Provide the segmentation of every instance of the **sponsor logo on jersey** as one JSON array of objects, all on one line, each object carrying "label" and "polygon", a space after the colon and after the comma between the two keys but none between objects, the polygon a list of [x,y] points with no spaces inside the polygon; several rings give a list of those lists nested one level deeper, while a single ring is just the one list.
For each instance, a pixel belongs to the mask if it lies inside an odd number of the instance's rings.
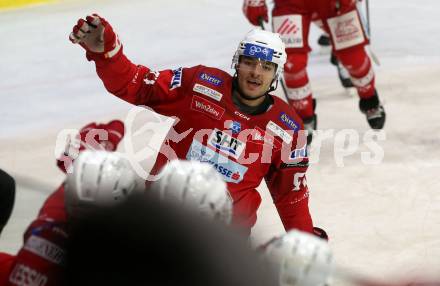
[{"label": "sponsor logo on jersey", "polygon": [[47,284],[48,280],[47,276],[46,276],[39,272],[27,266],[20,263],[17,263],[11,273],[9,277],[9,282],[16,285],[23,286],[43,286]]},{"label": "sponsor logo on jersey", "polygon": [[191,109],[205,114],[213,118],[218,120],[221,119],[225,111],[225,109],[214,103],[199,96],[194,95],[192,99],[191,108]]},{"label": "sponsor logo on jersey", "polygon": [[180,67],[177,69],[173,70],[173,75],[170,86],[170,90],[172,90],[181,86],[182,78],[182,73],[183,69],[184,68]]},{"label": "sponsor logo on jersey", "polygon": [[256,126],[256,130],[255,128],[252,134],[252,139],[255,141],[263,141],[263,144],[265,140],[264,131],[263,131],[257,127]]},{"label": "sponsor logo on jersey", "polygon": [[191,145],[186,156],[186,160],[196,160],[202,162],[206,162],[212,165],[222,176],[225,182],[238,183],[242,181],[244,176],[248,169],[248,168],[230,160],[222,155],[214,151],[208,147],[203,145],[199,142],[194,139]]},{"label": "sponsor logo on jersey", "polygon": [[296,132],[299,130],[300,126],[296,121],[284,112],[282,112],[279,117],[279,118],[284,125],[295,132]]},{"label": "sponsor logo on jersey", "polygon": [[200,93],[209,97],[217,101],[220,101],[223,95],[219,92],[215,90],[200,84],[195,84],[193,88],[193,91]]},{"label": "sponsor logo on jersey", "polygon": [[277,139],[271,135],[270,134],[266,134],[265,131],[260,128],[261,127],[256,126],[253,130],[251,134],[252,134],[252,141],[259,144],[269,144],[273,146],[275,147],[273,148],[279,149],[282,147],[282,143]]},{"label": "sponsor logo on jersey", "polygon": [[278,28],[277,26],[276,32],[280,34],[280,35],[284,35],[292,33],[292,34],[296,34],[300,29],[295,23],[295,22],[288,18],[285,18],[284,20]]},{"label": "sponsor logo on jersey", "polygon": [[302,148],[296,149],[291,152],[289,158],[289,159],[294,160],[303,159],[307,158],[307,146],[305,146]]},{"label": "sponsor logo on jersey", "polygon": [[146,73],[144,80],[145,84],[150,85],[154,85],[156,82],[160,74],[160,72],[156,71],[150,71],[147,75]]},{"label": "sponsor logo on jersey", "polygon": [[280,36],[282,40],[286,46],[286,48],[300,48],[304,46],[303,34],[302,19],[302,15],[285,15],[281,16],[277,16],[273,17],[273,26],[275,30]]},{"label": "sponsor logo on jersey", "polygon": [[241,118],[248,120],[250,120],[250,117],[247,116],[237,111],[235,111],[234,114]]},{"label": "sponsor logo on jersey", "polygon": [[200,79],[211,84],[216,86],[220,86],[223,82],[224,81],[215,76],[205,73],[201,73],[199,76]]},{"label": "sponsor logo on jersey", "polygon": [[345,48],[354,46],[361,43],[365,41],[362,27],[358,16],[357,11],[352,11],[345,14],[328,19],[327,22],[329,26],[333,41],[335,50],[340,50]]},{"label": "sponsor logo on jersey", "polygon": [[240,133],[241,129],[241,123],[236,121],[232,121],[228,129],[229,130],[233,131],[232,132],[232,134],[236,134]]},{"label": "sponsor logo on jersey", "polygon": [[272,59],[274,51],[273,49],[257,45],[249,43],[245,43],[245,48],[242,55],[258,58],[265,61],[272,61]]},{"label": "sponsor logo on jersey", "polygon": [[24,246],[24,249],[37,255],[53,263],[58,264],[62,264],[64,257],[64,252],[62,248],[51,242],[43,238],[33,235],[31,235],[26,242]]},{"label": "sponsor logo on jersey", "polygon": [[231,156],[235,158],[239,158],[245,148],[246,144],[236,138],[233,137],[229,134],[218,129],[214,129],[210,136],[208,140],[208,144],[218,150],[220,150]]},{"label": "sponsor logo on jersey", "polygon": [[285,143],[289,144],[291,143],[293,139],[292,136],[281,127],[272,121],[269,121],[267,125],[266,126],[266,130],[268,130],[270,131],[282,139]]}]

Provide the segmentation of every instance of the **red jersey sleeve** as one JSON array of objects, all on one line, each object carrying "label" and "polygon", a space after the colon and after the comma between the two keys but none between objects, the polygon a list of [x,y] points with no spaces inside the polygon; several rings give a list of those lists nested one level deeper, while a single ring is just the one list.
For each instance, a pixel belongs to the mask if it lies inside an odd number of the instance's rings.
[{"label": "red jersey sleeve", "polygon": [[294,143],[292,148],[286,149],[290,152],[279,150],[274,153],[271,167],[265,178],[268,187],[282,222],[286,231],[292,229],[297,229],[311,233],[313,232],[313,225],[308,206],[309,191],[307,186],[306,173],[308,166],[307,147],[296,148]]},{"label": "red jersey sleeve", "polygon": [[56,285],[62,285],[62,281],[64,273],[65,246],[67,242],[66,223],[58,223],[37,219],[30,226],[28,230],[28,235],[25,240],[23,246],[17,254],[9,275],[8,281],[6,285],[43,285],[47,286]]},{"label": "red jersey sleeve", "polygon": [[27,229],[24,235],[24,242],[22,247],[17,254],[12,265],[6,285],[43,285],[47,286],[56,285],[63,285],[62,280],[64,275],[65,255],[65,248],[68,240],[67,225],[64,203],[64,189],[62,184],[55,192],[51,194],[42,207],[37,218],[30,225]]},{"label": "red jersey sleeve", "polygon": [[58,189],[49,196],[41,208],[37,218],[31,223],[24,234],[23,245],[16,255],[15,260],[11,268],[6,285],[43,285],[47,286],[56,285],[61,285],[64,271],[65,255],[65,249],[68,238],[67,227],[67,219],[64,204],[64,187],[62,184]]},{"label": "red jersey sleeve", "polygon": [[152,108],[156,111],[167,116],[167,111],[172,111],[168,108],[162,110],[161,105],[177,101],[187,94],[186,91],[187,86],[184,84],[191,82],[196,72],[201,66],[197,66],[190,68],[178,68],[174,70],[169,69],[160,71],[155,71],[143,65],[135,65],[125,56],[121,50],[118,55],[110,59],[95,59],[97,73],[103,82],[107,90],[118,97],[130,103],[137,105],[146,105]]}]

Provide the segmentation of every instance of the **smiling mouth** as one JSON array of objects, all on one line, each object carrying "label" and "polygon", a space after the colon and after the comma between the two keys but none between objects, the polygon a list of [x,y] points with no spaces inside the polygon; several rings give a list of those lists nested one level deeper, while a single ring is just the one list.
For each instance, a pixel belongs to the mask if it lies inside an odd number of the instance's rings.
[{"label": "smiling mouth", "polygon": [[247,81],[248,85],[255,87],[257,87],[261,86],[261,82],[255,79],[248,79]]}]

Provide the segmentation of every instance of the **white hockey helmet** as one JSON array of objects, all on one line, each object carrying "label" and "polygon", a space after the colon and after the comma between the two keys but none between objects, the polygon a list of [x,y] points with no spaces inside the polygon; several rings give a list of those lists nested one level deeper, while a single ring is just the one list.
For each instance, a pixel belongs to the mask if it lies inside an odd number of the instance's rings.
[{"label": "white hockey helmet", "polygon": [[197,161],[177,160],[173,160],[164,167],[159,175],[160,179],[151,184],[151,190],[159,194],[160,199],[168,201],[196,211],[204,217],[221,221],[226,224],[230,224],[232,213],[232,200],[228,191],[226,185],[221,176],[210,164]]},{"label": "white hockey helmet", "polygon": [[265,246],[263,256],[270,261],[278,274],[280,286],[313,286],[326,285],[328,279],[332,271],[333,265],[333,257],[331,249],[326,241],[311,234],[296,230],[291,230],[282,236],[271,241]]},{"label": "white hockey helmet", "polygon": [[88,150],[84,150],[73,163],[73,173],[68,173],[65,185],[65,202],[68,215],[72,217],[79,217],[87,213],[88,209],[98,206],[113,206],[125,200],[132,192],[144,189],[144,183],[131,167],[129,160],[114,152]]},{"label": "white hockey helmet", "polygon": [[235,69],[239,61],[239,57],[243,55],[245,56],[254,57],[264,61],[275,63],[277,67],[275,78],[277,81],[282,73],[287,59],[287,57],[284,44],[279,34],[259,29],[253,29],[246,34],[244,38],[239,44],[232,61],[232,67]]}]

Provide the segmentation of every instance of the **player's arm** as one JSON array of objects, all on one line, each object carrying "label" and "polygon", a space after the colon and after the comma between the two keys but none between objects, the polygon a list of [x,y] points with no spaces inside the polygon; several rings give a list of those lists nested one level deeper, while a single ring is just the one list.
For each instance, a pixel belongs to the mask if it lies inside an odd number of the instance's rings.
[{"label": "player's arm", "polygon": [[103,82],[107,90],[111,93],[126,101],[136,105],[147,105],[153,108],[161,103],[176,100],[182,93],[181,82],[182,84],[183,73],[189,73],[196,68],[182,70],[182,68],[174,70],[154,71],[145,66],[132,63],[124,54],[122,44],[110,24],[103,18],[96,14],[94,14],[83,19],[79,19],[70,36],[70,40],[74,43],[78,44],[86,50],[87,60],[95,62],[97,73]]},{"label": "player's arm", "polygon": [[6,285],[22,285],[23,281],[29,281],[29,285],[39,285],[54,286],[63,284],[63,279],[65,259],[65,247],[68,238],[66,231],[67,227],[64,223],[58,224],[52,221],[36,219],[29,227],[25,236],[25,240],[23,246],[18,252],[12,265]]},{"label": "player's arm", "polygon": [[265,178],[268,187],[282,222],[286,230],[297,229],[308,232],[313,233],[313,225],[308,206],[309,191],[307,186],[306,173],[308,166],[308,158],[305,150],[306,146],[298,148],[293,144],[289,152],[278,150],[274,152],[271,168]]}]

